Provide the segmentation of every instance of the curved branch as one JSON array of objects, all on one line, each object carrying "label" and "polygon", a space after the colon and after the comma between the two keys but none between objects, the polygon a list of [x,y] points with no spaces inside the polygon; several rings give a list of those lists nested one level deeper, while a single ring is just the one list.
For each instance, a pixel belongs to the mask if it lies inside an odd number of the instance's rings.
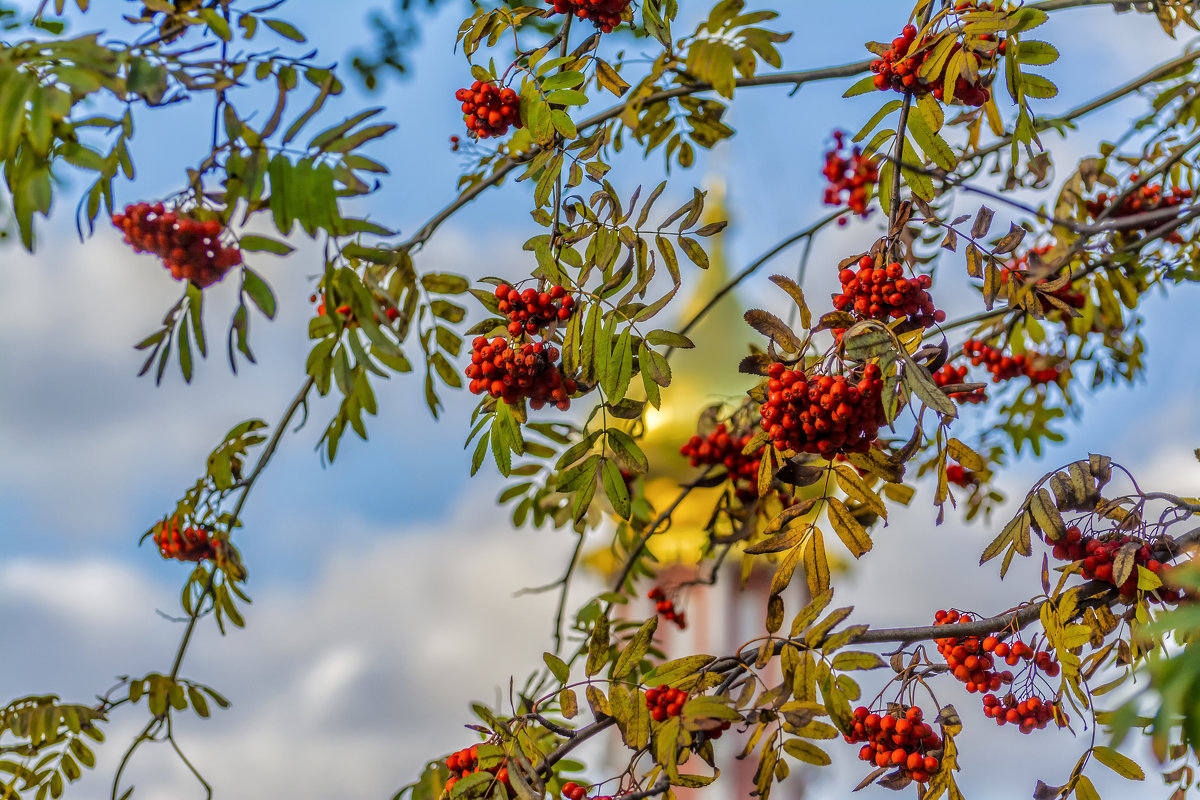
[{"label": "curved branch", "polygon": [[[692,317],[680,331],[681,335],[685,335],[730,292],[769,261],[795,243],[812,236],[825,226],[839,218],[846,212],[844,208],[825,217],[809,226],[786,237],[745,267],[716,292],[702,308]],[[676,348],[671,346],[664,355],[669,358]]]},{"label": "curved branch", "polygon": [[638,541],[627,556],[617,580],[615,581],[613,591],[621,592],[624,585],[641,554],[645,549],[650,539],[659,532],[659,528],[668,521],[675,510],[686,498],[708,475],[714,467],[709,466],[693,481],[683,487],[680,493],[672,503],[658,515],[656,519],[647,527],[647,531]]},{"label": "curved branch", "polygon": [[[397,249],[409,249],[418,247],[425,243],[439,227],[462,208],[488,189],[500,184],[507,175],[519,166],[529,162],[545,148],[535,145],[525,152],[510,158],[496,168],[491,175],[463,192],[428,221],[408,240],[397,246]],[[786,85],[798,87],[806,83],[853,76],[868,71],[871,61],[867,60],[844,65],[817,69],[760,75],[736,80],[734,85],[739,88]],[[628,108],[634,105],[643,105],[673,98],[712,91],[714,87],[710,83],[697,82],[663,90],[613,106],[578,123],[577,128],[582,131],[619,117]]]},{"label": "curved branch", "polygon": [[[1008,613],[966,623],[917,627],[868,630],[855,639],[855,643],[895,643],[908,644],[913,642],[955,636],[959,637],[985,634],[1003,630],[1019,630],[1039,619],[1042,606],[1050,600],[1044,600],[1025,607],[1014,613]],[[1091,580],[1079,586],[1081,597],[1088,598],[1087,602],[1081,604],[1080,610],[1087,606],[1108,605],[1118,596],[1116,590],[1109,581]],[[1174,538],[1172,548],[1176,554],[1189,545],[1200,542],[1200,527]],[[1176,500],[1173,496],[1166,495],[1162,499]],[[1188,508],[1191,504],[1180,503],[1182,507]]]},{"label": "curved branch", "polygon": [[[1034,127],[1037,132],[1042,132],[1061,124],[1071,122],[1122,98],[1149,84],[1162,79],[1181,67],[1200,59],[1200,49],[1167,61],[1129,82],[1107,93],[1073,109],[1058,117],[1038,119],[1034,121]],[[1012,142],[1012,135],[1007,135],[988,145],[965,155],[963,160],[971,160],[985,157],[1006,147]]]}]

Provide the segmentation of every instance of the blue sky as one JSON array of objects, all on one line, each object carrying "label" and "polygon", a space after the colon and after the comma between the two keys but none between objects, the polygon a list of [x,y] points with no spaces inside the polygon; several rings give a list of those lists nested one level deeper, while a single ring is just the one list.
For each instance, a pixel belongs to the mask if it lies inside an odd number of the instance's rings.
[{"label": "blue sky", "polygon": [[[251,499],[238,542],[251,569],[249,629],[221,640],[205,628],[183,673],[226,691],[236,706],[211,722],[186,724],[183,740],[223,796],[385,797],[410,778],[417,764],[463,744],[468,702],[534,667],[548,645],[551,598],[510,598],[513,590],[555,579],[572,542],[551,532],[511,531],[493,502],[499,483],[489,472],[470,482],[463,443],[473,398],[447,391],[444,419],[432,425],[417,380],[400,378],[376,387],[381,409],[368,446],[349,438],[334,465],[323,468],[313,448],[332,405],[314,404],[310,425],[287,439]],[[74,240],[71,199],[62,198],[33,258],[10,250],[1,307],[0,447],[10,456],[0,466],[0,619],[22,653],[0,675],[0,697],[47,691],[84,699],[108,687],[112,675],[167,669],[179,632],[153,610],[173,612],[186,567],[164,562],[136,540],[192,480],[218,436],[241,419],[259,415],[273,423],[302,379],[312,275],[320,271],[317,251],[306,241],[286,260],[267,257],[254,263],[276,289],[282,309],[276,322],[253,321],[259,364],[231,379],[219,346],[189,387],[170,372],[161,388],[135,376],[141,360],[131,346],[155,326],[179,288],[151,259],[132,255],[105,224],[85,246]],[[819,171],[832,127],[856,129],[880,101],[875,95],[840,101],[846,82],[806,86],[792,99],[781,88],[746,91],[729,119],[740,133],[688,173],[675,172],[673,191],[682,198],[708,174],[723,174],[730,192],[729,256],[733,269],[823,212]],[[1183,289],[1171,302],[1149,301],[1147,380],[1132,389],[1104,390],[1042,463],[1021,460],[1000,482],[1012,494],[1050,467],[1099,450],[1129,465],[1147,486],[1196,495],[1200,350],[1178,332],[1187,329],[1198,293]],[[446,141],[462,127],[453,92],[467,81],[463,60],[449,51],[458,20],[449,12],[426,17],[412,77],[369,95],[353,86],[328,112],[330,123],[367,105],[385,105],[398,130],[374,149],[394,170],[367,205],[373,217],[408,232],[452,198],[461,162]],[[988,531],[952,520],[937,530],[926,512],[914,511],[896,518],[847,590],[867,620],[914,624],[948,603],[997,610],[1021,597],[1019,576],[998,590],[981,590],[972,566]],[[1151,19],[1098,8],[1065,12],[1039,34],[1059,46],[1063,61],[1047,70],[1063,90],[1045,111],[1065,110],[1150,67],[1174,48]],[[510,185],[486,195],[444,228],[418,257],[419,270],[518,275],[530,268],[519,244],[535,230],[525,211],[526,186]],[[812,3],[791,3],[779,27],[798,33],[783,49],[786,69],[858,61],[861,38],[888,39],[902,26],[897,3],[853,1],[830,13]],[[163,113],[138,116],[137,179],[117,192],[121,203],[170,194],[208,144],[208,108],[183,104]],[[327,60],[343,62],[364,35],[366,14],[384,3],[327,4],[295,1],[284,7]],[[821,297],[834,287],[834,263],[879,235],[870,223],[828,233],[814,247],[808,296]],[[195,789],[162,749],[139,756],[132,771],[143,798],[187,796]],[[906,608],[869,590],[883,573],[927,568],[934,548],[944,582],[916,587]],[[141,720],[131,713],[117,718],[99,767],[77,796],[100,796],[124,742]],[[988,730],[964,758],[986,770],[985,742],[1007,747],[1036,764],[1055,766],[1032,738],[1019,742]],[[974,797],[1029,791],[1027,776],[979,772]],[[613,172],[621,189],[661,179],[657,154],[646,165],[624,158]],[[234,287],[217,286],[207,306],[210,340],[221,345]],[[1048,140],[1065,165],[1114,129],[1085,120],[1075,151]],[[781,309],[779,294],[760,283],[743,292],[743,301]],[[967,301],[953,286],[962,266],[950,264],[938,286],[942,296]],[[840,783],[817,783],[816,796],[841,797]],[[836,780],[852,780],[858,765],[839,762]],[[1123,42],[1097,59],[1095,41]],[[795,268],[794,252],[777,262],[778,272]]]}]

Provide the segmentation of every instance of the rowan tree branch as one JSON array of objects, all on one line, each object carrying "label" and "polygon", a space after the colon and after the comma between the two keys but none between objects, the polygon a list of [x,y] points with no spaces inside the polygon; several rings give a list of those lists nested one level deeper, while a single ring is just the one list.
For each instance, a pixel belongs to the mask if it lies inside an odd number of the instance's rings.
[{"label": "rowan tree branch", "polygon": [[[680,330],[681,335],[686,335],[729,293],[768,262],[792,245],[806,238],[811,238],[822,228],[839,218],[845,213],[845,209],[840,209],[805,228],[795,232],[786,237],[750,263],[721,287],[691,319]],[[677,348],[671,346],[664,355],[669,358]]]},{"label": "rowan tree branch", "polygon": [[[488,189],[500,184],[506,176],[519,166],[532,160],[544,149],[537,144],[523,153],[509,158],[493,170],[492,174],[464,191],[423,225],[415,234],[395,249],[420,248],[438,228],[462,208]],[[853,76],[867,71],[871,62],[867,60],[845,65],[807,70],[766,74],[735,80],[735,86],[739,88],[786,85],[799,87],[807,83]],[[661,90],[639,98],[634,98],[605,110],[576,124],[580,131],[588,130],[618,117],[633,105],[642,106],[668,99],[712,91],[714,87],[710,83],[696,82]]]},{"label": "rowan tree branch", "polygon": [[647,528],[645,533],[634,546],[626,557],[623,566],[613,587],[613,592],[621,592],[634,566],[645,549],[650,539],[659,532],[659,528],[668,521],[675,510],[698,485],[703,482],[714,467],[709,466],[693,481],[683,486],[681,492],[669,506],[661,512]]},{"label": "rowan tree branch", "polygon": [[[1104,107],[1154,82],[1162,79],[1181,67],[1200,59],[1200,49],[1171,59],[1135,79],[1057,117],[1038,118],[1034,122],[1035,131],[1041,132],[1072,121]],[[963,160],[972,160],[985,157],[1006,147],[1012,142],[1012,135],[1006,135],[984,147],[975,150],[965,155]]]}]

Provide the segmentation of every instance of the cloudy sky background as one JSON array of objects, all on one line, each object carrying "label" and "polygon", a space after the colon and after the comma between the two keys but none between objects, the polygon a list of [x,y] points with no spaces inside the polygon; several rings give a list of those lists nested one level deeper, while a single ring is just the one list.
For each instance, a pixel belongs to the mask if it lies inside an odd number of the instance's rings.
[{"label": "cloudy sky background", "polygon": [[[431,425],[416,378],[377,384],[381,415],[370,422],[370,447],[348,437],[334,466],[323,467],[313,449],[332,405],[315,403],[308,428],[287,437],[248,505],[239,545],[251,571],[248,628],[224,638],[202,624],[181,674],[217,687],[235,703],[210,721],[182,720],[180,741],[221,797],[389,798],[425,761],[468,743],[469,699],[496,700],[498,687],[536,667],[549,643],[553,598],[512,593],[557,578],[572,542],[562,533],[511,530],[494,500],[500,480],[488,472],[469,482],[464,442],[472,399],[447,392],[444,419]],[[155,612],[175,613],[186,566],[165,562],[136,540],[193,479],[218,436],[241,419],[259,416],[273,422],[303,378],[309,293],[321,260],[311,243],[286,260],[264,257],[253,263],[273,284],[282,309],[276,322],[252,321],[258,364],[232,379],[223,358],[223,327],[232,308],[234,286],[217,286],[206,306],[213,355],[188,387],[171,371],[161,387],[135,377],[141,358],[130,346],[155,327],[179,287],[150,258],[133,256],[106,225],[84,245],[74,237],[71,197],[62,198],[33,258],[9,246],[0,311],[0,519],[0,626],[6,644],[0,698],[47,692],[85,702],[122,675],[168,670],[181,630]],[[833,127],[856,129],[879,102],[878,96],[839,101],[846,82],[807,86],[791,99],[784,88],[747,91],[731,115],[739,134],[674,183],[680,199],[707,173],[725,175],[730,194],[729,255],[734,269],[821,213],[821,157]],[[1085,398],[1089,411],[1039,463],[1023,458],[998,480],[1012,496],[1048,469],[1094,452],[1108,453],[1132,469],[1144,486],[1196,495],[1200,472],[1190,453],[1200,442],[1194,399],[1200,389],[1200,351],[1188,329],[1198,292],[1182,289],[1170,304],[1157,297],[1146,302],[1149,371],[1143,384]],[[328,113],[331,119],[377,103],[400,128],[374,151],[394,169],[369,205],[373,217],[409,232],[452,197],[461,162],[446,142],[462,125],[451,95],[465,80],[461,59],[449,53],[458,19],[450,11],[426,18],[413,81],[390,82],[370,97],[354,87]],[[840,596],[874,624],[917,624],[947,604],[997,611],[1019,601],[1034,573],[1021,567],[998,589],[973,569],[989,529],[951,518],[938,529],[919,502],[896,516]],[[1168,57],[1176,48],[1151,19],[1099,9],[1065,11],[1038,34],[1061,48],[1063,61],[1046,70],[1064,90],[1045,112],[1066,110]],[[531,232],[522,185],[491,192],[441,230],[419,257],[420,270],[517,275],[529,269],[519,245]],[[1050,731],[1024,738],[974,717],[977,729],[963,742],[964,784],[971,797],[1029,797],[1034,773],[1048,781],[1064,778],[1085,741]],[[858,60],[861,38],[887,39],[904,24],[897,3],[856,1],[842,4],[791,3],[780,28],[799,32],[784,48],[786,67],[798,69]],[[183,105],[138,119],[136,180],[117,191],[121,203],[170,194],[207,144],[207,107]],[[367,13],[388,3],[292,3],[285,7],[328,61],[341,61],[363,40]],[[164,746],[143,747],[128,772],[143,799],[202,797],[202,792]],[[106,797],[116,760],[145,717],[140,707],[116,713],[96,768],[74,789],[76,797]],[[867,223],[831,233],[816,242],[809,297],[824,296],[834,285],[832,264],[879,234]],[[811,797],[841,797],[862,771],[848,752],[815,781]],[[627,159],[619,186],[658,181],[658,156],[645,167]],[[1076,157],[1116,129],[1090,121],[1083,123]],[[1144,788],[1113,785],[1106,796],[1161,797],[1153,776]],[[778,297],[760,287],[749,287],[742,300],[780,308]],[[950,687],[945,695],[974,712],[974,703]],[[685,3],[686,31],[703,4]],[[997,749],[1019,769],[997,769]],[[1130,117],[1143,107],[1135,100],[1121,107]],[[1095,42],[1121,42],[1099,56]],[[777,268],[794,268],[794,253]]]}]

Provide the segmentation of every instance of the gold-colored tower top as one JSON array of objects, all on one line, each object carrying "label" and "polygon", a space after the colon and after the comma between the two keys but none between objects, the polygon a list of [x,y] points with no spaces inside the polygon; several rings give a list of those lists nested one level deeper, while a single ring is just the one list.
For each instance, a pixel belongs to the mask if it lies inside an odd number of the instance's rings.
[{"label": "gold-colored tower top", "polygon": [[[672,383],[663,393],[662,407],[646,411],[646,433],[640,444],[650,461],[653,477],[646,480],[645,495],[655,508],[665,508],[678,496],[680,485],[698,473],[678,451],[694,432],[702,409],[716,402],[738,403],[755,380],[738,372],[738,365],[753,340],[753,332],[743,320],[743,308],[735,292],[730,291],[687,334],[696,346],[689,350],[677,350],[671,358]],[[652,538],[647,547],[661,563],[698,564],[706,539],[704,529],[721,488],[694,489],[673,513],[670,529]],[[692,287],[673,326],[677,331],[697,315],[730,279],[723,232],[708,238],[706,245],[710,267],[699,275],[684,275]],[[703,221],[729,220],[723,180],[709,179]],[[607,547],[588,556],[585,563],[607,574],[616,566],[611,552]]]}]

